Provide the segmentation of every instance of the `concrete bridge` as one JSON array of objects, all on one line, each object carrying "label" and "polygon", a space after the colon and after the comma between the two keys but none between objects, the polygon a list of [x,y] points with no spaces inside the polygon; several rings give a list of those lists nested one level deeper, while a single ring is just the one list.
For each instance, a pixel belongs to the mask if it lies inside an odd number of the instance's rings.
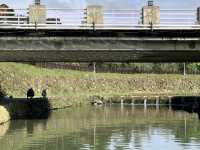
[{"label": "concrete bridge", "polygon": [[150,3],[142,8],[142,16],[140,16],[140,10],[105,10],[100,6],[88,6],[87,9],[59,9],[47,8],[43,5],[38,4],[32,5],[27,9],[20,9],[0,8],[0,61],[29,62],[199,62],[200,58],[200,9],[194,10],[163,10],[156,6]]}]

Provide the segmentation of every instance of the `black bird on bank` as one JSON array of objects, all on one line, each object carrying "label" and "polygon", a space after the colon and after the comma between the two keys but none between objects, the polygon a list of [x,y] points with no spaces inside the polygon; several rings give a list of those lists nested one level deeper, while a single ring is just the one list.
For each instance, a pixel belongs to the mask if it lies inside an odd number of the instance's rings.
[{"label": "black bird on bank", "polygon": [[32,99],[34,97],[35,93],[33,89],[34,88],[30,88],[29,90],[28,88],[27,95],[27,99],[30,99],[28,98]]},{"label": "black bird on bank", "polygon": [[42,94],[41,94],[43,98],[46,98],[47,96],[47,89],[43,89],[45,90],[42,90]]}]

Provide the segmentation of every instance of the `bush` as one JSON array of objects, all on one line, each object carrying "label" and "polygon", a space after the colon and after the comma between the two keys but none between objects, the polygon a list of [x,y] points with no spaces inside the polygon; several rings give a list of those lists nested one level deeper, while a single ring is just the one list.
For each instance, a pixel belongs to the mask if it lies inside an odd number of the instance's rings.
[{"label": "bush", "polygon": [[7,96],[6,90],[2,88],[1,84],[0,87],[0,97],[4,97]]}]

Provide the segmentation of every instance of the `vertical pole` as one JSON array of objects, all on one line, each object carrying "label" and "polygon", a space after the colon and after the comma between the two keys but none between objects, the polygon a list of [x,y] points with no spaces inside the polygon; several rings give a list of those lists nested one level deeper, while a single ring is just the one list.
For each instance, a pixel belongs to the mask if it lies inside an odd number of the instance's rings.
[{"label": "vertical pole", "polygon": [[147,109],[147,97],[144,97],[144,114],[146,117]]},{"label": "vertical pole", "polygon": [[56,26],[58,23],[58,15],[56,10]]},{"label": "vertical pole", "polygon": [[185,129],[185,138],[187,135],[187,122],[186,113],[184,117],[184,121],[185,127],[184,125]]},{"label": "vertical pole", "polygon": [[198,7],[197,10],[197,23],[200,24],[200,7]]},{"label": "vertical pole", "polygon": [[182,64],[184,65],[184,77],[186,74],[186,63]]},{"label": "vertical pole", "polygon": [[93,140],[94,144],[93,142],[94,146],[94,150],[96,149],[96,118],[97,118],[96,114],[96,110],[95,109],[94,116],[94,125],[93,136]]},{"label": "vertical pole", "polygon": [[159,110],[159,97],[160,96],[156,97],[156,110]]},{"label": "vertical pole", "polygon": [[123,107],[124,103],[124,99],[122,95],[121,100],[121,107]]},{"label": "vertical pole", "polygon": [[97,63],[93,62],[93,81],[94,89],[96,89],[96,64]]},{"label": "vertical pole", "polygon": [[94,131],[94,150],[96,149],[96,124],[95,122]]},{"label": "vertical pole", "polygon": [[96,72],[96,62],[93,62],[93,71],[95,75]]},{"label": "vertical pole", "polygon": [[135,102],[135,100],[133,96],[132,98],[131,105],[134,106]]},{"label": "vertical pole", "polygon": [[20,23],[20,18],[18,14],[18,26]]},{"label": "vertical pole", "polygon": [[169,97],[169,111],[173,110],[172,109],[172,99],[170,95]]},{"label": "vertical pole", "polygon": [[147,107],[147,97],[144,97],[144,108],[146,111]]}]

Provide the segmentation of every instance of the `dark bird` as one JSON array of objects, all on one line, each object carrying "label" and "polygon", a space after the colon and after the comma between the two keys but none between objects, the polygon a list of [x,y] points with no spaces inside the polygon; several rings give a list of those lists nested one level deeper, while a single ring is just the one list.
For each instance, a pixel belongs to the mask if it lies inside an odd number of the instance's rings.
[{"label": "dark bird", "polygon": [[42,94],[41,94],[43,98],[46,98],[47,96],[47,89],[43,89],[45,90],[42,90]]},{"label": "dark bird", "polygon": [[31,87],[29,90],[28,88],[27,95],[27,99],[30,99],[28,98],[32,99],[34,97],[35,93],[33,89]]}]

